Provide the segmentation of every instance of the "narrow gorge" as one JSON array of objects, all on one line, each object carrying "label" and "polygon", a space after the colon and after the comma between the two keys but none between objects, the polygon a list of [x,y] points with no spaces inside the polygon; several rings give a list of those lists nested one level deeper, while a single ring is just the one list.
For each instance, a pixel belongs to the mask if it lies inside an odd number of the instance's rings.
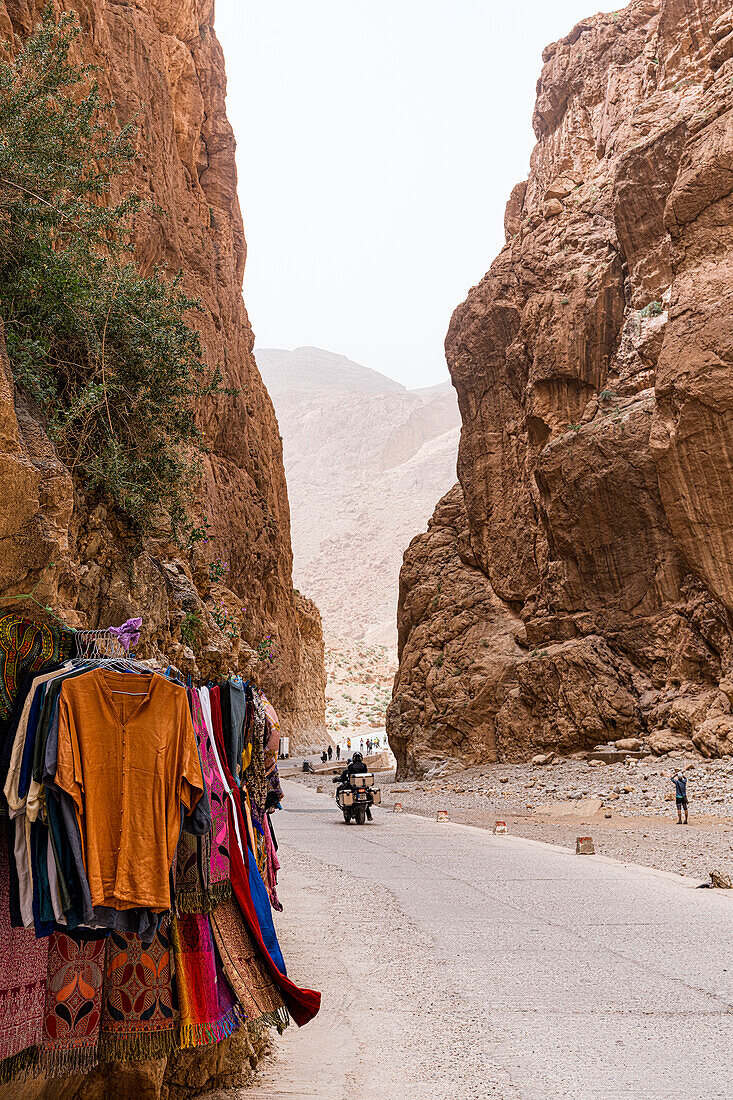
[{"label": "narrow gorge", "polygon": [[402,566],[398,618],[400,665],[388,714],[388,732],[402,778],[421,774],[448,758],[470,763],[522,760],[549,750],[568,755],[607,742],[641,743],[655,753],[687,748],[709,757],[733,754],[732,669],[733,562],[730,542],[733,465],[730,313],[733,227],[733,10],[724,0],[636,0],[621,11],[590,17],[544,51],[534,116],[536,143],[528,180],[515,186],[505,210],[506,246],[453,316],[446,340],[447,359],[463,418],[457,485],[439,502],[426,532],[412,540]]}]

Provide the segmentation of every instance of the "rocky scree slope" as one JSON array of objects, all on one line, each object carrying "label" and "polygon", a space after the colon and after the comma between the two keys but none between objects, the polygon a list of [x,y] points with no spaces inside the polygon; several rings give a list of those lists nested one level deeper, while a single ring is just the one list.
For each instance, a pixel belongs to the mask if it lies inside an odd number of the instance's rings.
[{"label": "rocky scree slope", "polygon": [[454,483],[460,419],[455,393],[449,382],[424,390],[409,390],[392,379],[340,356],[317,348],[302,347],[291,351],[257,348],[256,359],[274,403],[282,435],[291,507],[295,583],[313,596],[322,612],[327,635],[355,642],[394,645],[398,579],[403,549],[415,530],[428,522],[436,497]]},{"label": "rocky scree slope", "polygon": [[[288,500],[276,419],[252,355],[253,337],[241,294],[246,249],[237,194],[234,137],[225,112],[226,82],[223,55],[213,29],[214,0],[88,0],[67,4],[81,21],[80,57],[98,66],[103,95],[114,100],[118,122],[137,121],[139,155],[133,179],[123,180],[161,209],[136,218],[133,245],[143,275],[159,264],[183,273],[182,290],[201,300],[202,311],[191,319],[199,327],[208,362],[219,364],[236,395],[209,400],[197,413],[208,448],[199,492],[199,522],[209,518],[209,538],[187,553],[172,542],[165,523],[140,541],[115,511],[85,496],[83,477],[75,476],[58,460],[35,408],[13,387],[6,355],[0,367],[0,596],[31,592],[75,626],[102,627],[142,614],[144,625],[140,656],[160,655],[202,678],[236,668],[260,682],[280,710],[286,730],[325,725],[323,650],[318,610],[311,602],[293,593]],[[0,33],[7,40],[28,34],[45,5],[39,0],[0,0]],[[38,612],[36,604],[4,601],[1,609]]]},{"label": "rocky scree slope", "polygon": [[522,759],[541,750],[568,752],[637,736],[656,753],[690,748],[710,757],[733,754],[731,619],[733,598],[733,348],[729,321],[733,299],[733,10],[723,0],[637,0],[622,11],[585,20],[544,52],[534,119],[537,140],[528,180],[516,186],[505,209],[506,245],[482,281],[454,313],[445,345],[462,416],[458,485],[439,503],[426,533],[415,538],[404,556],[398,616],[400,663],[387,722],[401,775],[418,774],[448,755],[473,762]]}]

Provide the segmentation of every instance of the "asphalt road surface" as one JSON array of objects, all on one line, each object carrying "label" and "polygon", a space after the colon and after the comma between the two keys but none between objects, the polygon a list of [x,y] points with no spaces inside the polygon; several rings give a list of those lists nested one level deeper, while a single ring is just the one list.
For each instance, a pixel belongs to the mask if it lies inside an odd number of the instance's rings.
[{"label": "asphalt road surface", "polygon": [[694,889],[682,878],[517,838],[376,808],[371,826],[345,826],[331,798],[289,781],[284,810],[274,818],[283,857],[281,895],[286,908],[276,921],[291,978],[323,991],[321,1014],[303,1029],[288,1028],[260,1082],[240,1096],[272,1100],[364,1098],[372,1100],[457,1100],[494,1097],[520,1100],[733,1097],[733,900],[727,892]]}]

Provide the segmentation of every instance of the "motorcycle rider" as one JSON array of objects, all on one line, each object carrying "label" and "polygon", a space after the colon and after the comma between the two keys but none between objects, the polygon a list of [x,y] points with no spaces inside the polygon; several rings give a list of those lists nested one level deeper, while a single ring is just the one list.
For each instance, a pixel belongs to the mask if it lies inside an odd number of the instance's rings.
[{"label": "motorcycle rider", "polygon": [[365,763],[364,764],[362,753],[357,751],[353,755],[352,759],[347,768],[348,774],[360,774],[367,773],[368,769]]},{"label": "motorcycle rider", "polygon": [[[342,772],[340,776],[334,777],[333,782],[339,782],[336,793],[336,797],[344,790],[349,790],[351,785],[350,781],[351,775],[367,773],[368,769],[363,760],[363,756],[360,752],[356,751],[347,766]],[[366,810],[367,819],[372,821],[371,809],[367,805]]]}]

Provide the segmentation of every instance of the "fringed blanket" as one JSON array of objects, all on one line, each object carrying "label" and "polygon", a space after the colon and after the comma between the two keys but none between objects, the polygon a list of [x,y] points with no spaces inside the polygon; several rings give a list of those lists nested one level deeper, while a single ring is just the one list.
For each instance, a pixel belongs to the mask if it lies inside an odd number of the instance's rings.
[{"label": "fringed blanket", "polygon": [[1,820],[0,826],[0,1082],[7,1081],[27,1065],[36,1053],[28,1048],[37,1048],[42,1038],[46,980],[48,965],[48,939],[37,940],[32,930],[11,928],[9,912],[9,869],[7,839],[7,821]]},{"label": "fringed blanket", "polygon": [[172,982],[170,945],[168,936],[159,930],[151,946],[145,948],[137,935],[113,932],[107,940],[106,969],[103,997],[103,1011],[100,1038],[100,1061],[136,1061],[163,1057],[177,1045],[176,1008]]},{"label": "fringed blanket", "polygon": [[211,924],[224,972],[247,1018],[272,1023],[281,1030],[286,1017],[284,1013],[284,999],[264,966],[248,932],[236,902],[231,899],[220,906],[211,916]]},{"label": "fringed blanket", "polygon": [[78,942],[65,933],[55,933],[50,937],[43,1045],[41,1063],[43,1070],[49,1075],[86,1073],[97,1064],[101,1016],[106,943],[104,938]]},{"label": "fringed blanket", "polygon": [[223,997],[220,1001],[215,954],[209,917],[205,915],[192,915],[175,919],[171,929],[176,971],[175,975],[180,1015],[180,1044],[182,1048],[199,1046],[221,1041],[236,1030],[244,1016],[239,1007],[228,995],[226,988],[222,990]]}]

